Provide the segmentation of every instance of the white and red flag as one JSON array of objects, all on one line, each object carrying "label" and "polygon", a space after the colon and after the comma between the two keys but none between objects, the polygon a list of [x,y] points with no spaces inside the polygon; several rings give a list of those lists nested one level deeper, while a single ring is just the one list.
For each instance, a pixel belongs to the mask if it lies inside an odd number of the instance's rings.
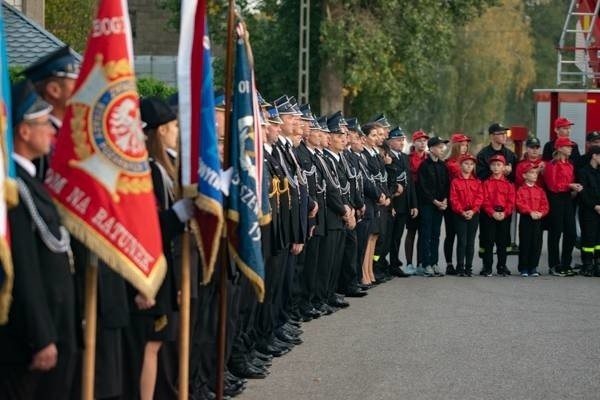
[{"label": "white and red flag", "polygon": [[57,205],[64,224],[72,234],[148,298],[153,298],[160,287],[166,271],[166,263],[163,255],[160,229],[149,164],[140,117],[138,96],[134,71],[131,32],[126,0],[101,0],[93,23],[73,96],[68,105],[45,182]]}]

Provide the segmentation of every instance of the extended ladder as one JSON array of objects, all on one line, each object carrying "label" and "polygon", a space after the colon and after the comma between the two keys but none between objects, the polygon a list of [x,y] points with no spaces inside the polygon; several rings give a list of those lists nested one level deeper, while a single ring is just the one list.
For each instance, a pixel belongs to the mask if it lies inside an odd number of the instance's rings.
[{"label": "extended ladder", "polygon": [[596,42],[600,37],[596,38],[598,12],[600,8],[600,0],[571,0],[568,12],[558,45],[557,80],[557,85],[579,85],[586,87],[589,81],[595,85],[600,84],[600,61],[599,57],[600,43]]}]

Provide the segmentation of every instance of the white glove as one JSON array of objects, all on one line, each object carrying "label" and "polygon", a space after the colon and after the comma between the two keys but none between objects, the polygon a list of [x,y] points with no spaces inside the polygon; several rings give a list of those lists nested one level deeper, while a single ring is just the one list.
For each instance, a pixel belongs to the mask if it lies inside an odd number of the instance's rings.
[{"label": "white glove", "polygon": [[181,222],[184,223],[191,219],[194,215],[195,208],[193,200],[189,198],[185,198],[177,201],[173,204],[172,208]]}]

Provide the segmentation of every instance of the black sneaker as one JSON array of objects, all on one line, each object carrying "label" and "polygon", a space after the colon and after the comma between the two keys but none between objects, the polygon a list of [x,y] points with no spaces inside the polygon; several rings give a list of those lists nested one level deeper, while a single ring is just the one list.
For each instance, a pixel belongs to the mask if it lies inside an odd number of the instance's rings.
[{"label": "black sneaker", "polygon": [[576,272],[570,267],[566,267],[561,270],[561,272],[567,277],[571,277],[576,275]]},{"label": "black sneaker", "polygon": [[559,268],[560,267],[555,267],[557,268],[549,268],[549,275],[554,276],[560,277],[564,277],[565,276]]},{"label": "black sneaker", "polygon": [[452,264],[447,264],[446,270],[445,274],[448,275],[458,275],[457,269],[456,271],[454,267]]}]

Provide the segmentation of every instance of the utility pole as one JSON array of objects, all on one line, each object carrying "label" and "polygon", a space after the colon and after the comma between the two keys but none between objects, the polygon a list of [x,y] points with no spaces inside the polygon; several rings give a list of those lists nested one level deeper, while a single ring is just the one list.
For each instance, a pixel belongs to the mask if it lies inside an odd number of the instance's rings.
[{"label": "utility pole", "polygon": [[298,89],[298,102],[301,104],[308,103],[309,97],[309,55],[310,33],[310,0],[300,0],[300,18],[299,53]]}]

